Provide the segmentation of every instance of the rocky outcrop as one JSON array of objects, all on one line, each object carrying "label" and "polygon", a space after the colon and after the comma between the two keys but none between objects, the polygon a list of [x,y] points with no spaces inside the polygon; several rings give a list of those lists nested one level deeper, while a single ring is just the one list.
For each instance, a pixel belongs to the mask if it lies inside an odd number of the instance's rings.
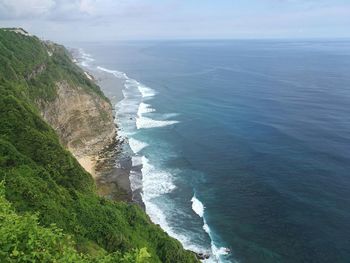
[{"label": "rocky outcrop", "polygon": [[61,81],[56,83],[57,89],[57,95],[54,101],[50,102],[43,101],[39,102],[39,106],[42,116],[56,131],[60,138],[61,142],[76,158],[83,167],[94,176],[96,176],[96,164],[98,161],[100,153],[114,143],[116,135],[116,130],[113,117],[111,104],[104,98],[95,93],[87,91],[81,87],[70,84],[66,81]]}]

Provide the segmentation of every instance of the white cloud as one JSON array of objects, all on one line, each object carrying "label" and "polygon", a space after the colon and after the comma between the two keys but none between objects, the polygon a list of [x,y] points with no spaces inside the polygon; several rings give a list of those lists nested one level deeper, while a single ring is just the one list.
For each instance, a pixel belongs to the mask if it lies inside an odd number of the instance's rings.
[{"label": "white cloud", "polygon": [[157,11],[159,15],[163,15],[161,11],[165,10],[170,12],[174,10],[182,1],[177,2],[173,0],[164,0],[161,2],[156,2],[140,0],[0,0],[0,20],[9,19],[19,19],[32,18],[37,20],[41,19],[58,21],[59,20],[72,20],[96,17],[103,17],[108,19],[112,16],[118,16],[151,15]]},{"label": "white cloud", "polygon": [[0,26],[21,26],[29,31],[42,37],[58,41],[65,40],[90,40],[103,39],[114,40],[118,39],[171,38],[195,38],[272,37],[321,36],[349,36],[350,18],[350,7],[349,0],[268,0],[224,1],[199,0],[77,0],[0,0]]},{"label": "white cloud", "polygon": [[18,18],[42,16],[46,15],[51,9],[55,4],[55,0],[0,0],[0,14],[1,18]]},{"label": "white cloud", "polygon": [[55,20],[66,20],[77,19],[82,18],[88,16],[93,16],[97,10],[96,7],[98,4],[96,0],[0,0],[0,20],[9,19],[25,19],[30,18],[38,20],[38,19]]}]

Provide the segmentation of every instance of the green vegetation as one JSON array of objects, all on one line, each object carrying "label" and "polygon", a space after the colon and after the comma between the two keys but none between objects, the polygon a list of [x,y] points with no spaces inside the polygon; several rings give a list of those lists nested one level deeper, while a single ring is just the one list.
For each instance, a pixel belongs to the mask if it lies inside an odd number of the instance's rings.
[{"label": "green vegetation", "polygon": [[121,202],[114,202],[97,196],[93,179],[79,164],[71,154],[61,146],[54,130],[40,117],[38,103],[49,102],[56,96],[55,82],[64,80],[73,85],[79,85],[87,91],[96,93],[104,97],[98,86],[85,77],[81,69],[71,62],[68,52],[61,46],[50,43],[43,43],[39,39],[0,29],[0,180],[5,182],[1,187],[0,208],[0,262],[7,262],[182,262],[197,262],[193,253],[183,249],[179,242],[171,238],[157,226],[151,223],[149,218],[138,206]]},{"label": "green vegetation", "polygon": [[107,263],[111,262],[122,263],[131,263],[136,262],[141,263],[145,263],[149,262],[150,255],[145,248],[133,250],[124,254],[117,252],[108,254],[104,251],[97,255],[86,255],[77,251],[74,242],[71,237],[58,228],[53,224],[46,228],[39,225],[37,215],[33,214],[28,214],[20,215],[16,214],[11,205],[5,198],[5,190],[4,185],[2,182],[0,185],[0,262],[68,262],[77,263],[100,262]]}]

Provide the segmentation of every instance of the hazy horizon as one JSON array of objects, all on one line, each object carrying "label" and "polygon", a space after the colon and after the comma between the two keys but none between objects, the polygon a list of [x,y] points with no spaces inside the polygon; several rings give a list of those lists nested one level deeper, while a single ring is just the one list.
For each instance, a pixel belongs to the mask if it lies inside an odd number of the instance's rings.
[{"label": "hazy horizon", "polygon": [[263,0],[233,1],[225,0],[214,2],[208,0],[200,1],[195,0],[191,1],[156,0],[152,1],[140,0],[119,1],[105,0],[0,0],[0,27],[21,27],[42,38],[62,42],[69,42],[86,41],[91,42],[102,41],[147,40],[179,40],[252,39],[345,39],[350,38],[350,2],[343,0]]}]

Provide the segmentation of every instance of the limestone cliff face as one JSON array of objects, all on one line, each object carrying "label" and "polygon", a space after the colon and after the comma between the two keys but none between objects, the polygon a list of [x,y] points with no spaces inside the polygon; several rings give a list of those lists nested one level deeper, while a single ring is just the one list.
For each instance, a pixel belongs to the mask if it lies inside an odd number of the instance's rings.
[{"label": "limestone cliff face", "polygon": [[96,175],[95,167],[99,154],[102,150],[110,145],[115,141],[116,133],[111,105],[107,100],[96,94],[80,87],[70,84],[66,81],[61,81],[56,83],[57,89],[57,95],[54,101],[48,102],[41,102],[39,106],[42,116],[56,131],[59,136],[62,143],[77,159],[84,168],[94,176]]},{"label": "limestone cliff face", "polygon": [[77,159],[84,168],[93,175],[95,175],[95,168],[100,151],[114,143],[116,132],[111,105],[92,77],[76,65],[72,56],[66,48],[62,46],[49,41],[43,41],[34,36],[30,36],[26,31],[20,28],[0,30],[1,39],[0,44],[0,56],[0,67],[3,72],[0,76],[0,80],[6,77],[6,81],[22,81],[21,85],[28,88],[22,95],[38,106],[42,116],[58,134],[61,142]]}]

